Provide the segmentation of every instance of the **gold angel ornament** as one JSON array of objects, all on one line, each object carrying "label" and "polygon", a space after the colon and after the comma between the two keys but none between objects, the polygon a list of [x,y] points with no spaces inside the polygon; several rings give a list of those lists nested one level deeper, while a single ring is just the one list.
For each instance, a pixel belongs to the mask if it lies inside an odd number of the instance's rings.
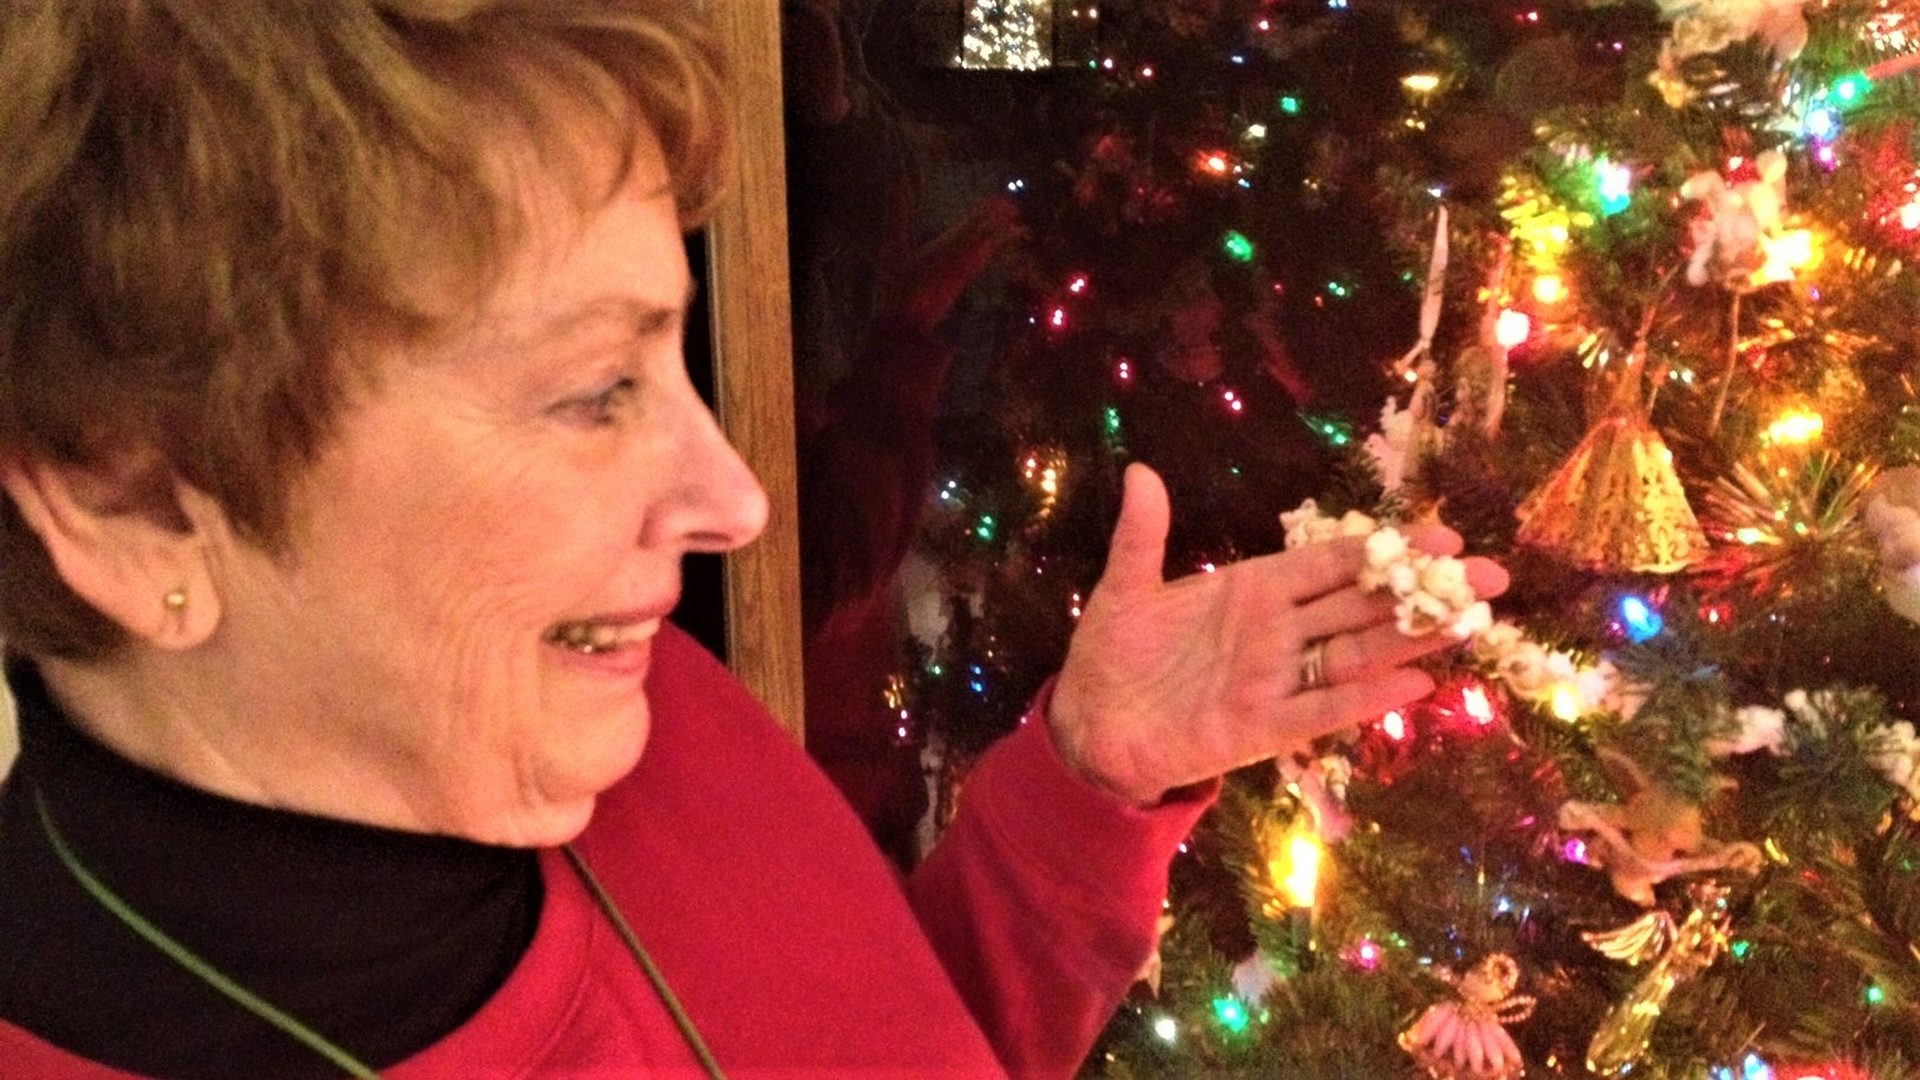
[{"label": "gold angel ornament", "polygon": [[1677,986],[1712,966],[1731,944],[1731,918],[1727,904],[1728,889],[1715,883],[1701,882],[1690,888],[1691,910],[1677,927],[1665,912],[1650,912],[1639,920],[1615,931],[1582,935],[1597,951],[1635,966],[1650,959],[1652,965],[1632,990],[1605,1015],[1589,1044],[1586,1063],[1589,1071],[1600,1076],[1625,1077],[1642,1061],[1666,1003]]},{"label": "gold angel ornament", "polygon": [[1518,962],[1504,953],[1489,954],[1464,975],[1450,979],[1460,1000],[1439,1002],[1427,1008],[1399,1037],[1398,1042],[1434,1080],[1512,1080],[1525,1074],[1524,1059],[1505,1026],[1529,1018],[1537,1002],[1533,997],[1515,994],[1520,972]]}]

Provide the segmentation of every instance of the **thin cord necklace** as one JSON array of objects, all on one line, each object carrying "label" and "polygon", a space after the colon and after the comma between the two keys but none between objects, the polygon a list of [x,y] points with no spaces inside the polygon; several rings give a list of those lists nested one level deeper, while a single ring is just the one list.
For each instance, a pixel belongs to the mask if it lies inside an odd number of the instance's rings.
[{"label": "thin cord necklace", "polygon": [[[43,833],[55,855],[75,880],[99,904],[142,939],[227,998],[333,1063],[356,1080],[381,1080],[375,1070],[289,1014],[256,995],[162,931],[95,876],[70,847],[54,821],[43,793],[35,786],[33,796]],[[712,1080],[724,1080],[724,1073],[692,1021],[611,896],[576,849],[570,844],[561,847],[569,864],[606,916],[662,1001],[688,1045]]]}]

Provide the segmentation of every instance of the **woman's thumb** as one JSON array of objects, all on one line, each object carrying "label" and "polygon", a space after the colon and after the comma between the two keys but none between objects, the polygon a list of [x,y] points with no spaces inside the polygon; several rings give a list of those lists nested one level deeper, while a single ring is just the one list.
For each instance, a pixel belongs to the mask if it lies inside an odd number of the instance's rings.
[{"label": "woman's thumb", "polygon": [[1169,498],[1163,482],[1156,472],[1144,464],[1134,463],[1125,472],[1121,510],[1111,541],[1107,564],[1101,580],[1104,587],[1126,590],[1155,587],[1162,583],[1166,541],[1170,523]]}]

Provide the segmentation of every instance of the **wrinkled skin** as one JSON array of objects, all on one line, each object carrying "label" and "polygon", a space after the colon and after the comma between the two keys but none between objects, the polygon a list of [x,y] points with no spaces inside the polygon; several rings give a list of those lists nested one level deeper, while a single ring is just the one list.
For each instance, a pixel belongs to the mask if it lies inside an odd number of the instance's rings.
[{"label": "wrinkled skin", "polygon": [[[1128,469],[1124,500],[1105,573],[1084,609],[1052,700],[1048,722],[1067,762],[1098,786],[1135,805],[1150,806],[1172,789],[1214,777],[1416,700],[1433,690],[1432,679],[1412,663],[1458,643],[1445,635],[1405,636],[1394,627],[1391,598],[1362,592],[1354,583],[1364,561],[1364,540],[1347,538],[1256,558],[1168,583],[1162,574],[1170,508],[1164,485],[1149,468],[1138,464]],[[1303,690],[1299,671],[1307,644],[1327,637],[1326,688]],[[1506,572],[1483,558],[1466,559],[1469,581],[1482,599],[1505,589]],[[1433,554],[1456,554],[1462,540],[1448,529],[1433,527],[1413,531],[1414,545]]]}]

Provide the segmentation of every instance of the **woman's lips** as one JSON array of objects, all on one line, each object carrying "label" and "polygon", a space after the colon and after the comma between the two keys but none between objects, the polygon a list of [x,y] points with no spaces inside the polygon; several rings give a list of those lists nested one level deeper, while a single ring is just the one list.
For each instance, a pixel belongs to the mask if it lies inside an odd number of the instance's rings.
[{"label": "woman's lips", "polygon": [[614,617],[567,621],[556,624],[547,631],[543,638],[547,643],[581,656],[601,656],[633,651],[650,643],[660,627],[660,618],[643,619]]}]

